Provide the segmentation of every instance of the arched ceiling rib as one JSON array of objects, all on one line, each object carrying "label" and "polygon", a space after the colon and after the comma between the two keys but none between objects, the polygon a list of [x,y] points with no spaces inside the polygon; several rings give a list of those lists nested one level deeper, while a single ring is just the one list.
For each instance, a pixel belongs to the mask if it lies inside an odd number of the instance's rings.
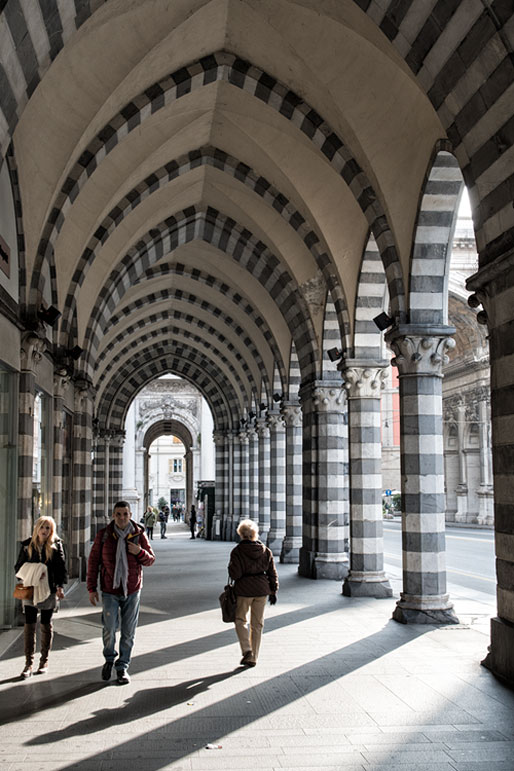
[{"label": "arched ceiling rib", "polygon": [[143,445],[148,451],[153,442],[162,436],[175,436],[185,445],[186,452],[190,450],[193,445],[193,440],[189,429],[182,423],[179,420],[172,419],[168,420],[159,420],[151,425],[147,430],[144,436]]}]

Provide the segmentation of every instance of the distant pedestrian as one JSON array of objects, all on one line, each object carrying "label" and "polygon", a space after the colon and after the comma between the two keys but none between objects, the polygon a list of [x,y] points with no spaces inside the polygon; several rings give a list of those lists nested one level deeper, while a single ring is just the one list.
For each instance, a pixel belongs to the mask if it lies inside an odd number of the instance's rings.
[{"label": "distant pedestrian", "polygon": [[146,533],[149,539],[149,540],[153,540],[153,530],[155,523],[157,519],[157,515],[151,506],[148,506],[146,511],[144,515],[143,521],[146,529]]},{"label": "distant pedestrian", "polygon": [[[118,684],[127,684],[131,681],[128,672],[138,619],[140,602],[140,593],[143,581],[143,566],[151,566],[155,560],[155,556],[142,527],[131,519],[130,505],[125,501],[118,501],[114,506],[113,519],[108,526],[98,531],[88,559],[87,582],[90,603],[94,606],[99,602],[97,587],[99,574],[102,597],[103,654],[105,661],[102,671],[102,680],[110,680],[113,665],[116,669]],[[116,650],[116,631],[120,628],[119,655]]]},{"label": "distant pedestrian", "polygon": [[191,534],[191,539],[195,539],[195,534],[197,519],[196,509],[194,505],[192,505],[191,508],[189,523]]},{"label": "distant pedestrian", "polygon": [[162,540],[167,538],[166,534],[167,524],[169,516],[169,513],[166,512],[166,508],[163,508],[159,513],[158,517],[160,525],[160,536]]},{"label": "distant pedestrian", "polygon": [[[279,583],[276,568],[271,550],[258,540],[258,525],[249,518],[240,522],[237,531],[242,541],[231,551],[228,569],[229,575],[235,581],[234,588],[237,599],[235,626],[243,656],[239,664],[251,667],[256,665],[260,647],[266,601],[269,597],[270,604],[275,605]],[[249,630],[247,624],[247,616],[250,611]]]}]

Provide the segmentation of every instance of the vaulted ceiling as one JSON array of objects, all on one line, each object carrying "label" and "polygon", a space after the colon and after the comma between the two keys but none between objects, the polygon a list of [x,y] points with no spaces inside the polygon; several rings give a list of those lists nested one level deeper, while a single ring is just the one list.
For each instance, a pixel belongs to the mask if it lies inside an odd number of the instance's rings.
[{"label": "vaulted ceiling", "polygon": [[[58,349],[78,344],[85,350],[77,367],[94,382],[102,421],[109,417],[150,378],[170,370],[196,382],[210,401],[217,425],[229,425],[285,384],[293,350],[304,380],[319,378],[324,345],[327,292],[343,332],[342,346],[351,348],[362,259],[371,231],[407,291],[413,237],[423,184],[439,141],[447,141],[449,128],[464,170],[469,153],[454,129],[463,105],[440,97],[448,53],[438,41],[443,28],[468,31],[489,14],[467,2],[388,4],[334,0],[126,0],[57,4],[54,15],[8,0],[0,19],[14,41],[13,56],[4,48],[10,82],[27,81],[13,97],[18,106],[1,126],[4,149],[11,132],[24,229],[27,308],[34,307],[46,296],[63,314],[53,340]],[[31,40],[37,68],[20,46],[23,22]],[[435,19],[440,24],[428,46],[428,30]],[[459,51],[459,39],[448,42]]]}]

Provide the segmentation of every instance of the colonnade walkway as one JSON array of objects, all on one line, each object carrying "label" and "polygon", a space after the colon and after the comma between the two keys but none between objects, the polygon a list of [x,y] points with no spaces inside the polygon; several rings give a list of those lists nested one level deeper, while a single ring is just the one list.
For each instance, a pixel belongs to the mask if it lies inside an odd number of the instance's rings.
[{"label": "colonnade walkway", "polygon": [[[452,627],[405,626],[390,620],[396,599],[343,598],[339,581],[312,581],[298,576],[294,565],[278,565],[281,587],[277,605],[267,608],[260,660],[254,669],[240,668],[240,655],[233,626],[222,623],[217,598],[225,582],[227,559],[233,544],[191,539],[183,523],[168,523],[168,540],[155,539],[156,565],[146,570],[140,620],[128,686],[101,681],[100,612],[88,605],[85,584],[78,585],[63,602],[55,621],[56,637],[48,674],[21,681],[22,643],[20,635],[0,657],[0,717],[2,725],[1,771],[132,771],[203,771],[245,769],[291,769],[334,771],[496,771],[514,769],[514,695],[480,665],[488,644],[487,605],[480,596],[456,598],[460,624]],[[396,573],[392,581],[396,594],[401,587]]]}]

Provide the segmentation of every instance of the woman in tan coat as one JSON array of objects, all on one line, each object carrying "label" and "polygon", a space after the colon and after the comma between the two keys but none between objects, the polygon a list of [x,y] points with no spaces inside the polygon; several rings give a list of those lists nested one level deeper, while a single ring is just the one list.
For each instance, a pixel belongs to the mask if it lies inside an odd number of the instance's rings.
[{"label": "woman in tan coat", "polygon": [[[237,599],[235,627],[242,653],[241,665],[252,667],[256,665],[258,657],[264,620],[264,612],[267,598],[271,604],[275,604],[279,584],[276,568],[271,550],[258,540],[258,525],[251,520],[247,519],[240,522],[237,531],[241,541],[231,552],[228,568],[229,575],[235,582],[234,588]],[[250,623],[248,629],[247,616],[250,611]]]}]

